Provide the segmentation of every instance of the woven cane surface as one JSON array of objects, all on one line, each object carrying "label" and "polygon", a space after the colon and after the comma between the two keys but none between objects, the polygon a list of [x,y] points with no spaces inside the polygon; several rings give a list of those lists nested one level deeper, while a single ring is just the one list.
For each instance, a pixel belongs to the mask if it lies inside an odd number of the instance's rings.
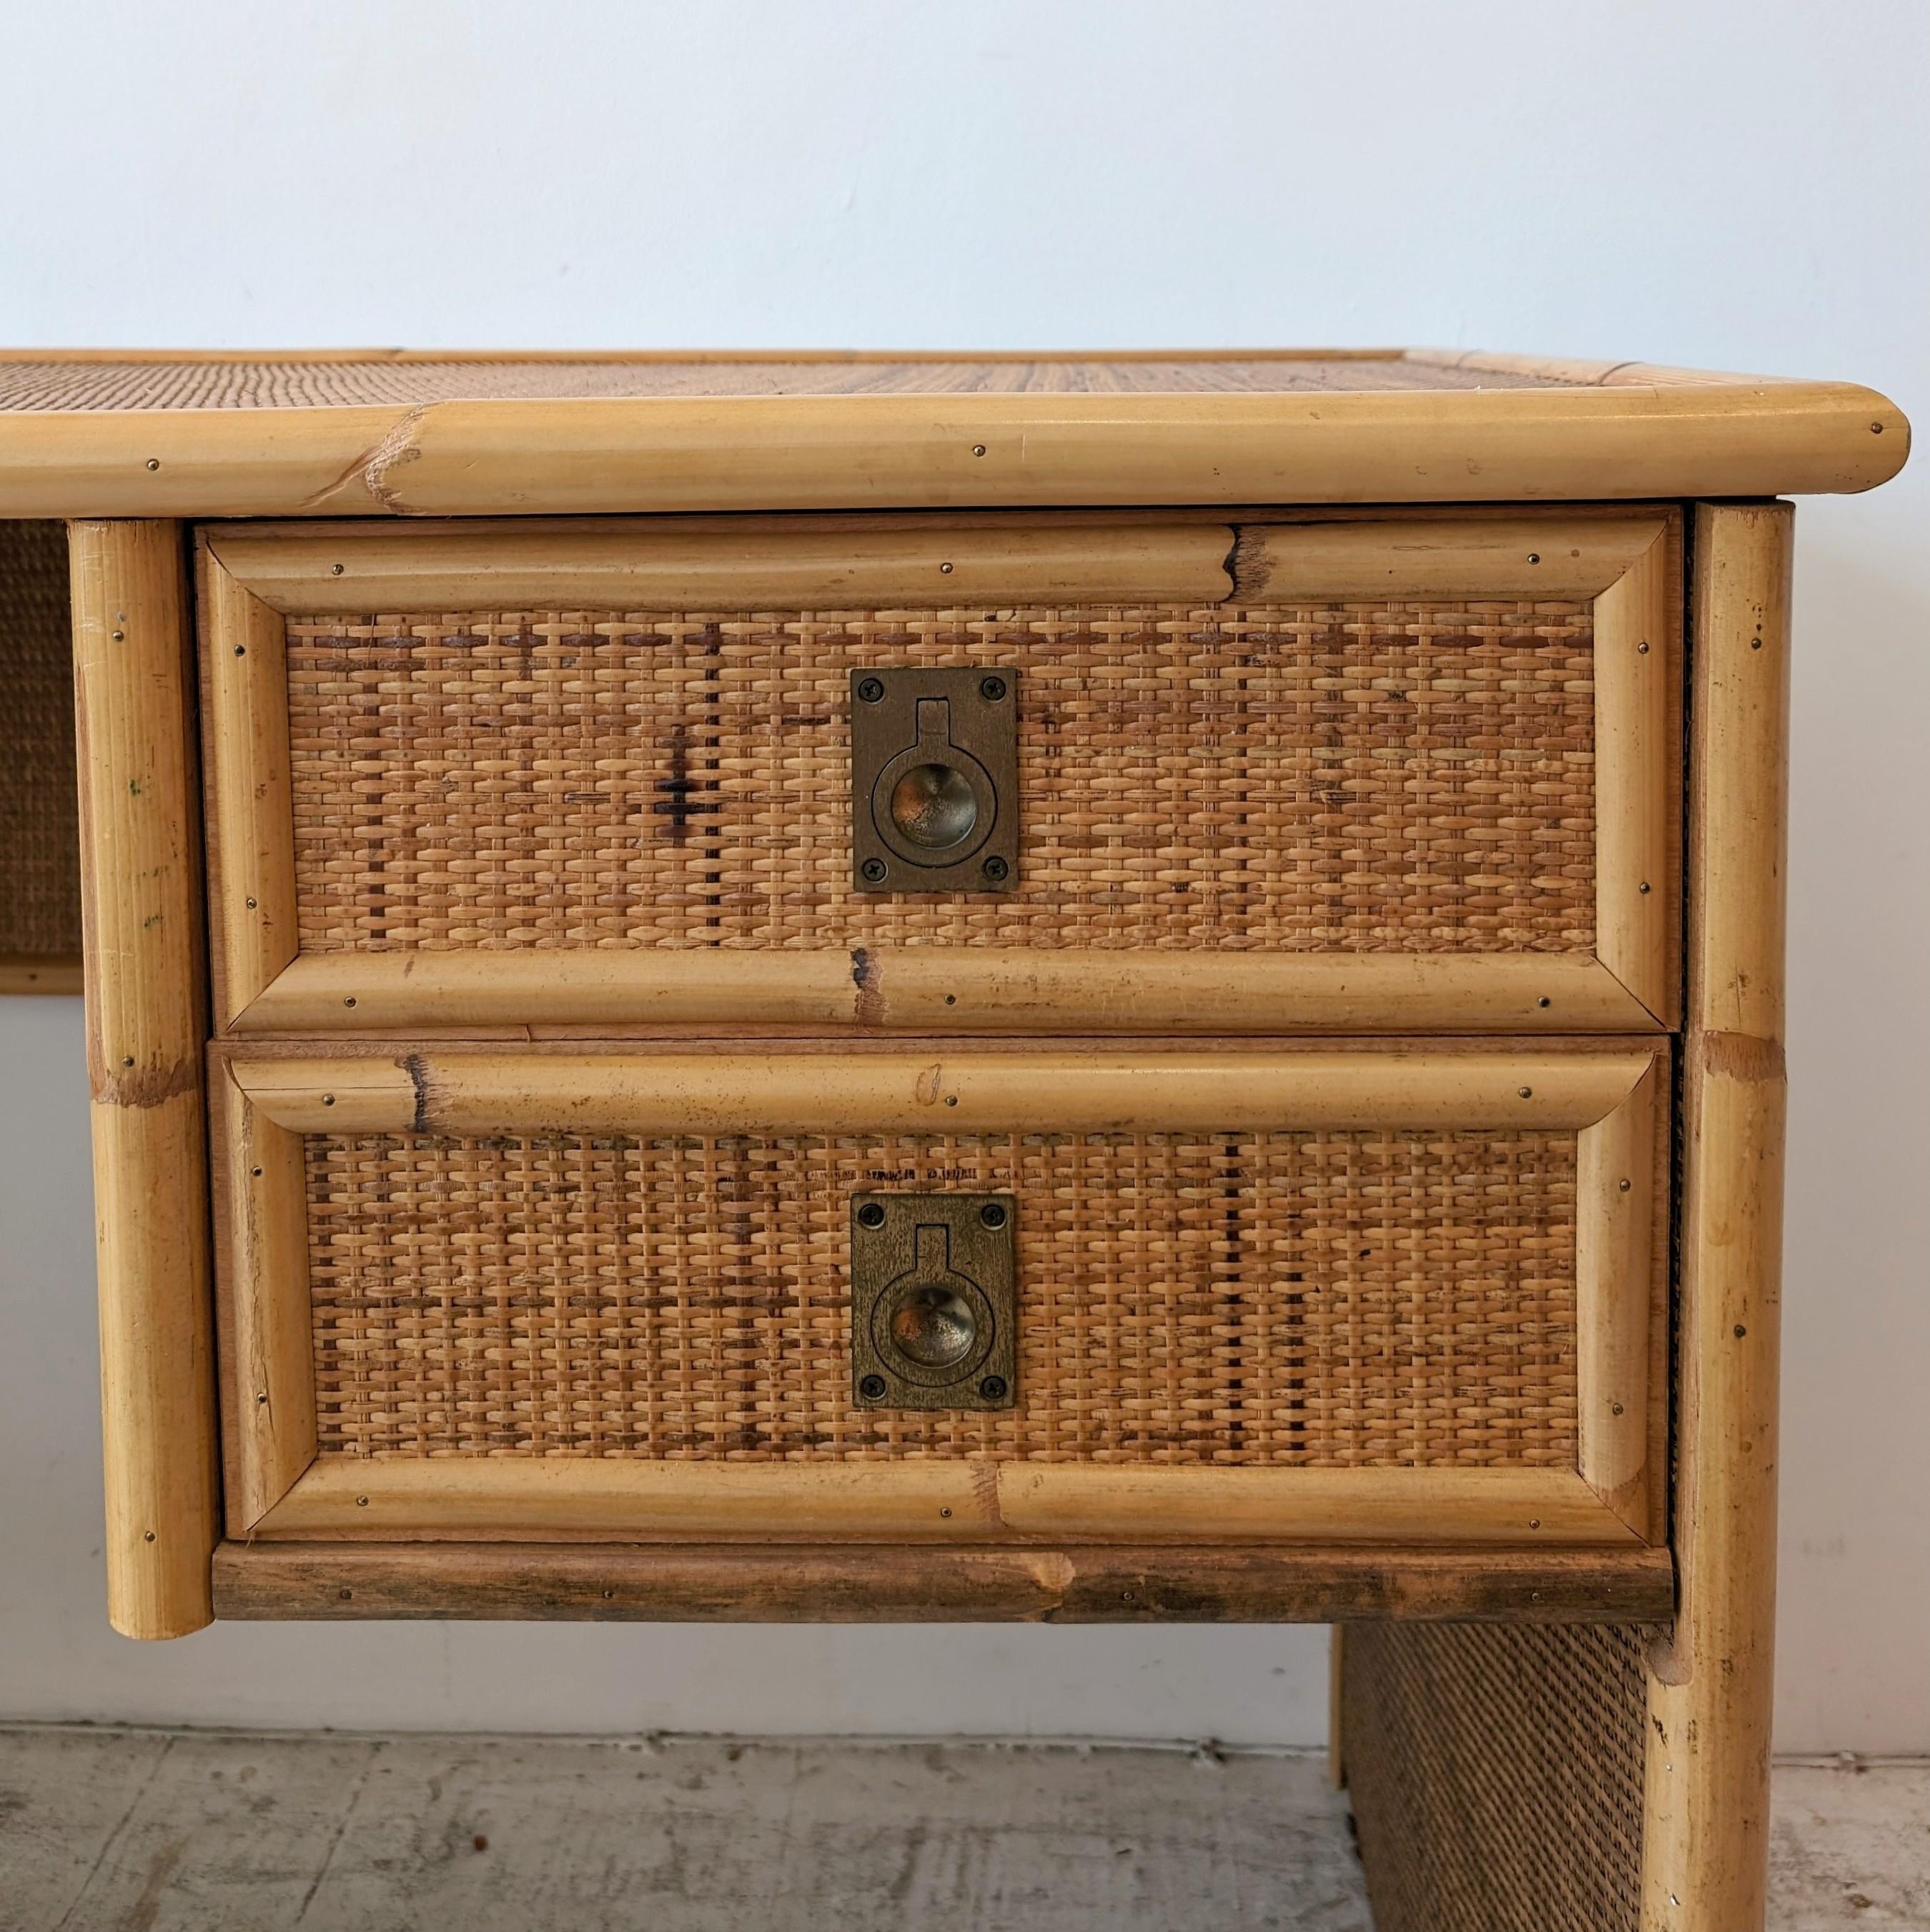
[{"label": "woven cane surface", "polygon": [[[1591,616],[1582,603],[1419,602],[1259,608],[1139,607],[761,615],[569,613],[289,620],[287,636],[300,938],[305,950],[980,946],[1481,953],[1590,951],[1595,937],[1594,693]],[[851,886],[848,676],[853,668],[923,665],[1019,666],[1020,879],[1007,895],[858,895]]]},{"label": "woven cane surface", "polygon": [[[1577,1438],[1574,1134],[1539,1132],[727,1138],[312,1137],[305,1142],[313,1333],[322,1450],[331,1453],[832,1460],[975,1456],[1103,1462],[1403,1467],[1573,1466]],[[997,1412],[861,1412],[850,1402],[848,1217],[854,1190],[878,1186],[1013,1190],[1018,1198],[1018,1406]]]},{"label": "woven cane surface", "polygon": [[78,815],[66,532],[61,522],[0,521],[0,954],[77,958],[81,952]]},{"label": "woven cane surface", "polygon": [[1644,1628],[1635,1626],[1387,1623],[1348,1624],[1342,1651],[1342,1745],[1369,1895],[1379,1932],[1637,1932],[1642,1833]]},{"label": "woven cane surface", "polygon": [[304,359],[299,356],[221,361],[146,359],[44,362],[0,359],[0,411],[254,409],[425,404],[458,400],[948,393],[1169,393],[1495,390],[1571,386],[1547,376],[1462,369],[1391,358],[1176,359],[1173,360],[896,361],[888,356],[853,361],[704,360],[632,362],[587,354],[579,359]]}]

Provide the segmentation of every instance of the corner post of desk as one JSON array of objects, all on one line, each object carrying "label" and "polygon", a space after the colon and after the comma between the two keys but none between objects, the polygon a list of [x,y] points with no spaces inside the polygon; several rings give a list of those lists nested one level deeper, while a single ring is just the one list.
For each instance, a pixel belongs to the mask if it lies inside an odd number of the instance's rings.
[{"label": "corner post of desk", "polygon": [[1792,509],[1782,502],[1696,506],[1691,569],[1688,963],[1672,1538],[1679,1577],[1675,1623],[1649,1654],[1643,1932],[1759,1932],[1764,1918],[1768,1844],[1776,1526],[1778,1364],[1784,1124],[1784,910]]},{"label": "corner post of desk", "polygon": [[110,1621],[123,1634],[149,1639],[182,1636],[211,1622],[211,1564],[218,1520],[203,1052],[207,1027],[191,608],[182,524],[170,519],[74,521],[69,527],[81,825],[82,900],[103,1385],[107,1542]]}]

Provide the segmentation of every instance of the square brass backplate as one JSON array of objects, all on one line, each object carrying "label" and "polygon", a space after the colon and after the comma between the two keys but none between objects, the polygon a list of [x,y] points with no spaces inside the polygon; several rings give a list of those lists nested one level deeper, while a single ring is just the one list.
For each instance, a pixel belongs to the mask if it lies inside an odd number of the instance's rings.
[{"label": "square brass backplate", "polygon": [[852,1197],[851,1322],[854,1401],[866,1408],[991,1409],[1011,1406],[1016,1397],[1016,1198],[1003,1193],[905,1193],[863,1192]]},{"label": "square brass backplate", "polygon": [[1019,673],[1011,668],[944,668],[851,673],[853,888],[862,892],[1010,892],[1017,884],[1019,862],[1016,730]]}]

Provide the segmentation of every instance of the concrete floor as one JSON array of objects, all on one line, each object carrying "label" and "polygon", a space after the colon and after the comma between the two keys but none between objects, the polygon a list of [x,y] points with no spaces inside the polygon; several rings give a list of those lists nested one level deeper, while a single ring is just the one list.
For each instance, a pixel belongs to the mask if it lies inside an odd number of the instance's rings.
[{"label": "concrete floor", "polygon": [[[1370,1932],[1344,1812],[1314,1756],[1112,1746],[281,1736],[15,1726],[0,1728],[0,1932],[725,1932],[944,1928],[962,1932]],[[1775,1840],[1776,1932],[1930,1926],[1930,1766],[1830,1764],[1779,1769]]]}]

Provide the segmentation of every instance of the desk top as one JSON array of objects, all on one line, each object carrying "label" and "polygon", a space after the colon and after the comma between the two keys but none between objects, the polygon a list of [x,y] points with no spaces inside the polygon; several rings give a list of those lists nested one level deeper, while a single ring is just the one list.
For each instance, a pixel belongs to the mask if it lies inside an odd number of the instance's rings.
[{"label": "desk top", "polygon": [[16,351],[0,355],[0,517],[87,517],[518,514],[767,509],[1558,500],[1859,490],[1887,480],[1907,454],[1908,424],[1885,398],[1853,385],[1421,349],[955,353],[857,352],[418,352],[380,350],[275,352]]}]

